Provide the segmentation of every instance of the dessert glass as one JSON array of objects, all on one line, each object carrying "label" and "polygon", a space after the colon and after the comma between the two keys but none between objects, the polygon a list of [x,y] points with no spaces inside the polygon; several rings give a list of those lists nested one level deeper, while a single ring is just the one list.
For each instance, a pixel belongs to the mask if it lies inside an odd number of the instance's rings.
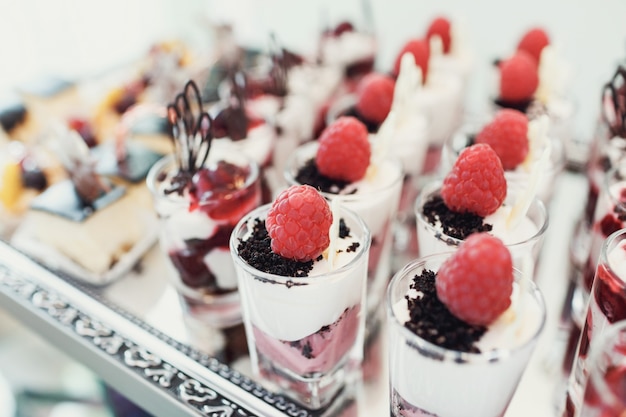
[{"label": "dessert glass", "polygon": [[[176,174],[178,166],[173,156],[167,156],[155,164],[148,174],[147,183],[153,195],[154,206],[160,221],[160,246],[169,259],[168,265],[171,278],[180,298],[183,311],[199,321],[218,327],[228,327],[241,323],[241,310],[234,265],[230,256],[229,245],[230,234],[241,217],[260,205],[261,197],[258,165],[239,153],[222,153],[213,148],[205,167],[213,167],[220,181],[226,180],[229,185],[228,191],[205,193],[200,201],[192,202],[189,193],[163,192],[170,184],[169,180]],[[221,164],[225,161],[239,168],[226,171]]]},{"label": "dessert glass", "polygon": [[[369,258],[367,292],[367,305],[368,317],[375,317],[375,312],[382,304],[385,288],[391,275],[391,270],[393,239],[393,224],[396,217],[402,186],[403,173],[401,163],[396,159],[389,158],[380,163],[378,167],[369,170],[364,179],[349,185],[339,193],[321,192],[328,201],[339,197],[342,206],[354,211],[362,218],[367,225],[372,235],[372,241]],[[319,143],[315,141],[300,146],[292,155],[288,162],[284,173],[288,185],[299,184],[296,178],[299,170],[308,161],[315,157]]]},{"label": "dessert glass", "polygon": [[271,205],[264,205],[247,214],[235,228],[230,239],[230,250],[235,263],[242,303],[243,315],[253,372],[265,382],[309,408],[318,409],[326,406],[351,378],[358,374],[363,355],[363,346],[365,326],[365,296],[368,258],[371,239],[369,229],[359,216],[345,208],[341,208],[340,215],[350,229],[351,241],[359,243],[357,251],[345,251],[337,256],[345,255],[344,261],[338,262],[334,269],[330,269],[326,259],[317,260],[308,277],[291,277],[262,272],[248,264],[240,255],[239,243],[250,235],[257,220],[264,220]]},{"label": "dessert glass", "polygon": [[578,344],[571,374],[569,379],[565,409],[565,416],[575,415],[573,410],[579,410],[583,399],[583,390],[589,374],[589,362],[588,357],[590,344],[592,344],[604,334],[610,325],[626,319],[626,229],[621,229],[610,235],[602,244],[586,312],[586,318]]},{"label": "dessert glass", "polygon": [[[564,147],[562,141],[550,136],[550,155],[548,164],[538,188],[537,193],[537,197],[546,204],[548,204],[553,193],[555,183],[558,176],[564,169],[566,161]],[[451,168],[462,150],[474,143],[477,134],[484,124],[481,125],[474,121],[469,124],[462,127],[445,143],[442,152],[442,157],[441,168],[443,172],[448,172]],[[505,170],[504,174],[507,182],[507,188],[515,192],[524,189],[529,182],[532,174],[530,170],[519,165],[515,170]],[[538,151],[537,158],[542,155]]]},{"label": "dessert glass", "polygon": [[449,257],[451,253],[443,253],[420,258],[409,263],[392,278],[387,291],[386,305],[388,321],[388,333],[391,415],[395,417],[430,416],[446,417],[467,416],[495,417],[503,415],[515,391],[536,344],[546,319],[546,309],[543,298],[537,286],[529,279],[522,276],[520,271],[514,270],[515,280],[512,307],[512,319],[490,327],[482,339],[492,336],[491,347],[480,353],[461,352],[437,346],[416,335],[403,325],[409,317],[406,305],[406,299],[413,277],[425,270],[436,272],[444,261]]},{"label": "dessert glass", "polygon": [[[486,218],[487,222],[494,225],[494,229],[490,233],[501,239],[510,250],[515,267],[528,274],[532,274],[535,270],[538,258],[548,224],[548,213],[545,206],[540,199],[534,198],[531,203],[524,219],[516,226],[509,230],[506,226],[506,214],[501,206],[495,214]],[[422,189],[415,203],[415,211],[417,219],[417,233],[420,256],[427,256],[432,254],[453,251],[461,244],[462,240],[445,234],[440,226],[436,226],[430,223],[423,213],[424,204],[432,197],[440,194],[442,181],[433,181]],[[516,196],[508,192],[503,205],[513,205],[516,200]]]},{"label": "dessert glass", "polygon": [[601,338],[591,348],[589,367],[589,378],[585,390],[583,402],[579,417],[612,416],[619,416],[626,412],[626,396],[623,389],[623,385],[626,380],[626,320],[609,327],[606,334]]}]

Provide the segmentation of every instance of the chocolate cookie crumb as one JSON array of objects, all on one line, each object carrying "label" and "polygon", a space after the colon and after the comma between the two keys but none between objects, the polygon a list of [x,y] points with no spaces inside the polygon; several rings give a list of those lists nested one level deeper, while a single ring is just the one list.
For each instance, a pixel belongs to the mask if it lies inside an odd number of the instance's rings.
[{"label": "chocolate cookie crumb", "polygon": [[295,178],[298,183],[309,185],[323,192],[336,194],[343,190],[346,186],[350,184],[349,182],[330,178],[320,173],[313,158],[305,163],[296,174]]},{"label": "chocolate cookie crumb", "polygon": [[491,231],[493,227],[491,224],[484,223],[484,218],[472,213],[461,213],[453,211],[448,208],[440,195],[435,195],[428,199],[421,210],[424,216],[430,224],[435,225],[438,221],[441,223],[443,231],[446,235],[462,240],[466,239],[470,235],[474,233]]},{"label": "chocolate cookie crumb", "polygon": [[410,288],[417,291],[422,295],[415,298],[406,297],[410,315],[410,319],[404,326],[420,337],[440,347],[463,352],[480,353],[480,349],[474,343],[479,340],[488,329],[484,326],[471,325],[455,317],[441,301],[437,295],[435,283],[436,274],[429,270],[424,270],[421,274],[414,277]]}]

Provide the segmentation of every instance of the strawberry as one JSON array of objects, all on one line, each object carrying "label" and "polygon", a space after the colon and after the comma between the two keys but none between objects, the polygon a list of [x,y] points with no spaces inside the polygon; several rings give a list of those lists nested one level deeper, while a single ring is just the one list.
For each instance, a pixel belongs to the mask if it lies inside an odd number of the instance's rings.
[{"label": "strawberry", "polygon": [[532,98],[539,84],[538,69],[537,63],[531,55],[523,51],[517,51],[513,56],[508,59],[504,60],[499,64],[500,74],[500,99],[509,102],[521,102]]},{"label": "strawberry", "polygon": [[416,65],[420,67],[422,72],[422,79],[424,84],[426,82],[428,71],[428,66],[430,55],[430,47],[427,40],[419,39],[412,39],[406,43],[400,52],[397,56],[394,65],[393,74],[396,78],[400,71],[400,65],[402,57],[406,52],[411,53],[414,57]]},{"label": "strawberry", "polygon": [[451,25],[449,20],[443,17],[438,17],[432,21],[427,31],[426,38],[430,41],[431,37],[435,35],[439,36],[442,41],[444,54],[448,54],[450,52],[451,44]]},{"label": "strawberry", "polygon": [[351,116],[344,116],[337,119],[323,131],[319,139],[319,144],[315,161],[318,169],[321,174],[333,179],[354,182],[363,178],[369,165],[371,153],[371,147],[369,142],[367,129],[363,123]]},{"label": "strawberry", "polygon": [[492,147],[500,159],[505,170],[512,170],[525,160],[529,150],[528,131],[528,119],[526,115],[520,111],[509,109],[504,109],[499,111],[491,122],[484,126],[482,130],[476,135],[476,143],[485,143]]},{"label": "strawberry", "polygon": [[370,73],[363,78],[359,83],[357,87],[357,97],[356,110],[366,119],[374,123],[379,124],[385,120],[392,106],[395,85],[395,81],[390,77],[386,75],[374,73]]},{"label": "strawberry", "polygon": [[266,227],[271,240],[272,251],[286,258],[301,261],[315,260],[330,244],[329,231],[332,221],[332,213],[328,204],[322,195],[313,187],[306,185],[293,185],[280,193],[269,209],[266,220]]},{"label": "strawberry", "polygon": [[459,246],[458,250],[444,262],[437,273],[436,282],[437,295],[440,299],[456,317],[470,324],[479,325],[488,325],[494,321],[510,306],[513,283],[513,273],[512,258],[510,252],[501,240],[487,233],[477,233],[470,236]]},{"label": "strawberry", "polygon": [[475,144],[464,149],[445,178],[441,190],[441,195],[448,209],[459,212],[469,212],[484,217],[495,212],[502,204],[506,196],[507,186],[501,161],[495,152],[488,144]]},{"label": "strawberry", "polygon": [[549,38],[546,32],[541,28],[533,28],[524,34],[519,43],[517,49],[518,50],[524,51],[531,55],[535,60],[538,64],[540,61],[541,53],[544,47],[550,44]]}]

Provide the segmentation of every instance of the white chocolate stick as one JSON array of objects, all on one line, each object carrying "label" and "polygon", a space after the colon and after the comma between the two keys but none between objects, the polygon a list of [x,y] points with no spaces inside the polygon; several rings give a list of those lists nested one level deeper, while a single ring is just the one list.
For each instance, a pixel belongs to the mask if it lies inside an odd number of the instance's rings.
[{"label": "white chocolate stick", "polygon": [[527,186],[520,193],[506,220],[507,229],[513,229],[519,224],[526,214],[531,204],[537,193],[537,189],[550,161],[551,145],[549,138],[547,138],[547,132],[549,125],[549,121],[546,115],[534,120],[529,123],[529,135],[534,143],[545,142],[545,146],[538,161],[534,162],[530,174]]},{"label": "white chocolate stick", "polygon": [[332,222],[329,231],[329,240],[330,238],[328,249],[328,261],[330,269],[331,270],[335,269],[334,268],[335,259],[337,254],[337,241],[339,238],[339,234],[340,214],[341,206],[340,197],[336,197],[332,198],[331,203]]},{"label": "white chocolate stick", "polygon": [[400,71],[398,75],[394,89],[393,101],[391,109],[395,112],[398,119],[402,120],[406,117],[413,117],[418,111],[416,96],[422,88],[423,75],[420,67],[415,62],[413,55],[407,52],[402,56],[400,66]]},{"label": "white chocolate stick", "polygon": [[387,158],[391,144],[397,125],[397,119],[395,111],[392,109],[385,120],[380,127],[376,135],[373,145],[370,166],[375,169]]}]

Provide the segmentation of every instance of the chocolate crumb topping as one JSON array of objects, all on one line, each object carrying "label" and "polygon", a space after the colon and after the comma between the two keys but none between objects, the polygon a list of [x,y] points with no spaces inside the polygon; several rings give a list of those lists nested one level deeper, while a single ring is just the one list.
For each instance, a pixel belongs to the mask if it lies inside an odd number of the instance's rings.
[{"label": "chocolate crumb topping", "polygon": [[[313,268],[314,262],[322,259],[322,254],[314,261],[307,261],[303,262],[285,258],[273,252],[271,248],[271,239],[267,231],[264,220],[256,219],[251,235],[245,240],[241,240],[238,246],[238,251],[241,258],[254,268],[263,272],[286,277],[306,277]],[[340,238],[344,238],[350,235],[350,230],[346,225],[342,218],[340,221]],[[349,249],[354,250],[360,245],[356,241]],[[288,281],[287,286],[299,285],[296,282]]]},{"label": "chocolate crumb topping", "polygon": [[415,298],[406,296],[410,316],[410,320],[403,325],[420,337],[440,347],[463,352],[480,353],[480,349],[475,344],[488,329],[484,326],[471,325],[455,317],[441,301],[437,295],[435,286],[436,274],[429,270],[424,270],[421,274],[414,277],[410,288],[417,291],[422,295]]},{"label": "chocolate crumb topping", "polygon": [[[347,181],[339,180],[330,178],[320,173],[316,165],[314,157],[309,160],[300,168],[295,177],[296,181],[301,184],[309,185],[323,192],[337,194],[351,183]],[[354,192],[356,192],[355,188]]]},{"label": "chocolate crumb topping", "polygon": [[366,127],[369,133],[376,133],[380,129],[381,123],[374,122],[368,119],[364,116],[357,110],[355,106],[351,106],[341,113],[341,116],[351,116],[356,118],[363,123]]},{"label": "chocolate crumb topping", "polygon": [[484,223],[484,218],[472,213],[461,213],[453,211],[448,208],[440,195],[435,195],[428,199],[425,203],[422,210],[424,216],[430,224],[435,225],[438,221],[441,223],[443,231],[446,235],[462,240],[466,239],[470,235],[474,233],[485,232],[491,231],[493,227],[491,224]]}]

